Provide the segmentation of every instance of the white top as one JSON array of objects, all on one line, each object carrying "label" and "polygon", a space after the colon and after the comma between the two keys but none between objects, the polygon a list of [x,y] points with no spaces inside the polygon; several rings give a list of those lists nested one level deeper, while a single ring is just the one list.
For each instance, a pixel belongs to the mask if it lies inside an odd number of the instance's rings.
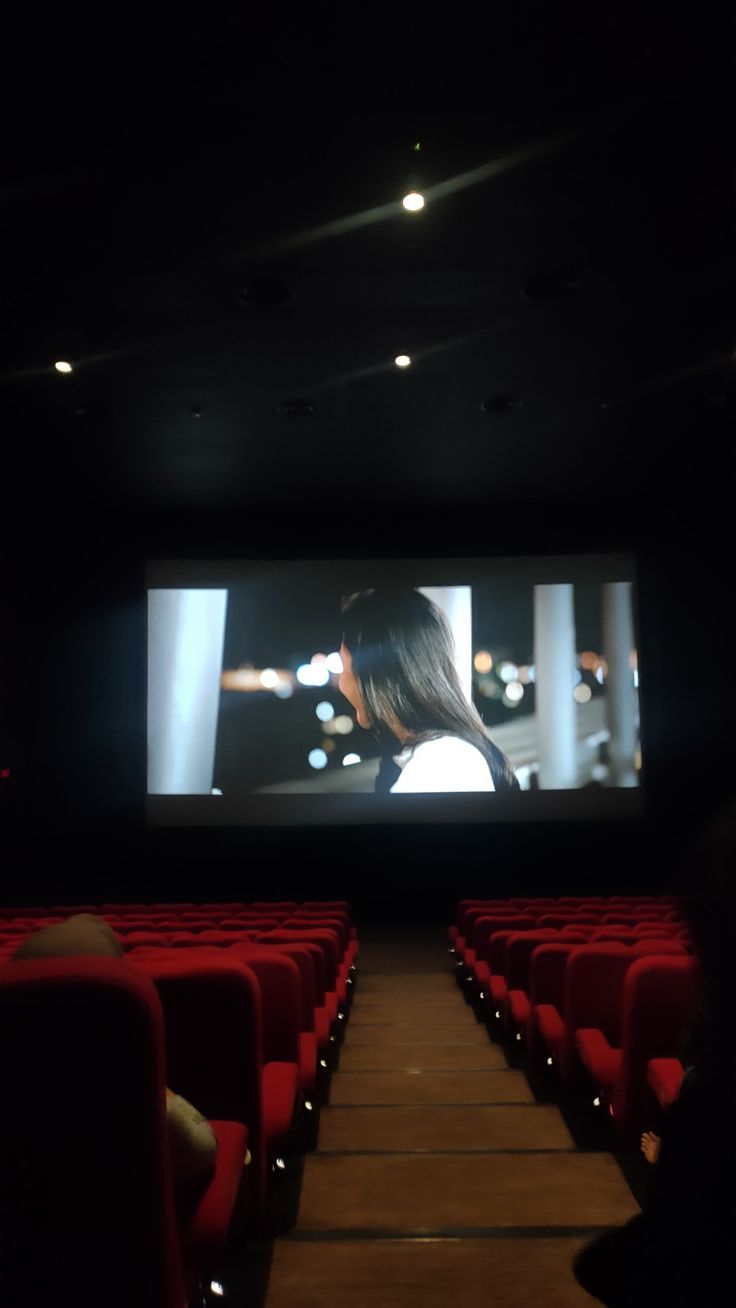
[{"label": "white top", "polygon": [[391,793],[491,792],[495,789],[489,766],[482,752],[472,744],[455,736],[445,735],[422,743],[415,747],[407,748],[395,757],[395,761],[402,769],[401,774],[391,789]]}]

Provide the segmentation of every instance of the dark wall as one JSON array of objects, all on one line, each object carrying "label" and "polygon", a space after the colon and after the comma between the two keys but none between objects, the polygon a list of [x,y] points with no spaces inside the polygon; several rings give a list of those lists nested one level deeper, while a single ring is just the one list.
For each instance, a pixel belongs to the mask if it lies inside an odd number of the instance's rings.
[{"label": "dark wall", "polygon": [[[521,526],[518,513],[408,516],[391,526],[352,516],[349,539],[339,522],[319,533],[295,513],[278,521],[211,513],[146,516],[96,512],[93,507],[47,515],[41,549],[15,565],[5,588],[10,617],[3,642],[3,748],[12,777],[0,785],[4,839],[2,895],[8,902],[98,902],[107,898],[162,899],[349,895],[363,919],[418,915],[445,921],[456,899],[466,894],[652,891],[687,883],[689,842],[734,794],[733,691],[727,628],[731,604],[730,525],[716,515],[706,519],[652,508],[622,515],[618,505],[589,510],[563,505],[553,514],[536,509]],[[638,560],[643,754],[646,772],[646,818],[629,822],[366,828],[146,830],[142,819],[145,788],[145,637],[144,564],[147,557],[376,557],[598,551],[634,549]]]}]

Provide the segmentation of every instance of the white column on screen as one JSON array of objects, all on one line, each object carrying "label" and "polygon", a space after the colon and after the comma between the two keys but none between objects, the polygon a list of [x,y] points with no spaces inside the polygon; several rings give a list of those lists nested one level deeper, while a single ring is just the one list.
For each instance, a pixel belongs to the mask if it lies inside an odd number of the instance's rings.
[{"label": "white column on screen", "polygon": [[637,782],[635,763],[637,698],[630,658],[634,645],[631,582],[614,582],[603,585],[603,630],[604,654],[608,667],[605,688],[606,717],[610,734],[609,747],[611,783],[618,786],[635,786]]},{"label": "white column on screen", "polygon": [[210,794],[212,787],[228,590],[209,589],[151,589],[148,593],[148,792],[152,794]]},{"label": "white column on screen", "polygon": [[452,631],[455,648],[455,661],[462,688],[468,700],[472,702],[473,635],[472,630],[472,588],[466,585],[461,586],[429,587],[419,587],[420,592],[433,602],[442,612],[446,618]]},{"label": "white column on screen", "polygon": [[535,685],[540,787],[544,789],[564,789],[576,786],[576,732],[574,688],[575,656],[575,635],[573,587],[570,583],[534,586]]}]

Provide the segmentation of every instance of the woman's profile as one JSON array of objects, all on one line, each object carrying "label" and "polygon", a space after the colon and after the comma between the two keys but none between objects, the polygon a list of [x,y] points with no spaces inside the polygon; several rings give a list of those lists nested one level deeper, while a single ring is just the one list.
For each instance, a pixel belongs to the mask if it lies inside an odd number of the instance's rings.
[{"label": "woman's profile", "polygon": [[[419,591],[407,586],[361,591],[343,600],[342,669],[339,688],[355,710],[359,726],[374,731],[385,763],[393,758],[391,793],[493,792],[519,788],[509,760],[489,737],[481,717],[463,691],[457,671],[451,630],[440,609]],[[375,789],[381,789],[386,770],[383,765]]]}]

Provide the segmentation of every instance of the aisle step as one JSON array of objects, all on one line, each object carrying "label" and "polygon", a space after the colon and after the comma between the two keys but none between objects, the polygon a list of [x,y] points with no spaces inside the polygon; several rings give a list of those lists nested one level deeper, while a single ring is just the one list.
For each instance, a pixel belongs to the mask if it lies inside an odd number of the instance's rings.
[{"label": "aisle step", "polygon": [[424,1150],[573,1149],[573,1140],[555,1106],[502,1106],[488,1107],[465,1106],[455,1107],[376,1107],[360,1109],[333,1107],[325,1114],[320,1133],[320,1152],[360,1150]]},{"label": "aisle step", "polygon": [[584,1241],[580,1238],[528,1238],[522,1241],[505,1237],[489,1239],[383,1239],[277,1243],[271,1270],[268,1308],[324,1308],[328,1302],[346,1308],[449,1308],[456,1303],[464,1308],[592,1308],[593,1302],[574,1280],[570,1268],[575,1253]]},{"label": "aisle step", "polygon": [[486,1040],[483,1044],[459,1045],[442,1045],[425,1041],[393,1049],[385,1045],[355,1045],[351,1039],[340,1056],[340,1072],[358,1073],[371,1071],[450,1070],[458,1072],[485,1070],[504,1070],[507,1066],[503,1052]]},{"label": "aisle step", "polygon": [[308,1159],[304,1174],[298,1225],[299,1232],[348,1231],[456,1235],[493,1228],[571,1227],[602,1228],[625,1221],[639,1210],[616,1162],[608,1154],[559,1153],[529,1153],[465,1154],[315,1155]]},{"label": "aisle step", "polygon": [[449,1070],[425,1072],[418,1069],[412,1071],[380,1072],[365,1072],[359,1076],[349,1075],[336,1077],[332,1088],[330,1101],[332,1105],[446,1104],[533,1103],[534,1099],[526,1078],[521,1072],[507,1069],[458,1073]]}]

